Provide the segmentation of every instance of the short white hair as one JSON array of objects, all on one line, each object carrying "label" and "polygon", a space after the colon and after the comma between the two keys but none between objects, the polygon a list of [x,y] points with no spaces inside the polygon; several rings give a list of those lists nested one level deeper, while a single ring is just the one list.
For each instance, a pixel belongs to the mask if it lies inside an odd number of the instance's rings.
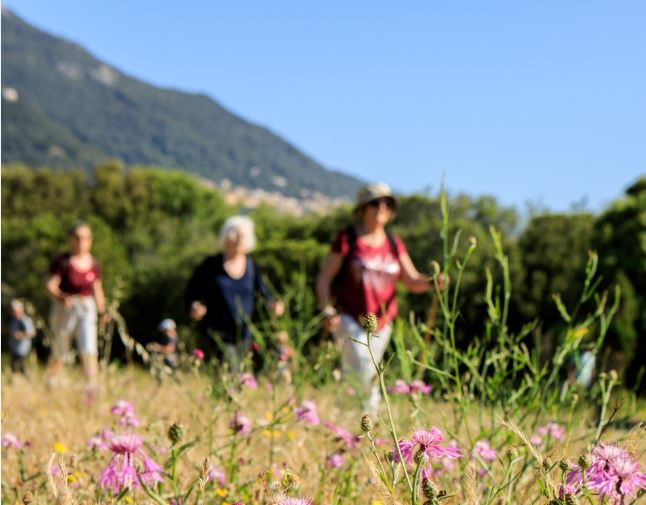
[{"label": "short white hair", "polygon": [[17,299],[13,299],[11,302],[11,309],[14,310],[19,310],[23,311],[24,309],[24,305],[21,301]]},{"label": "short white hair", "polygon": [[220,230],[219,237],[219,244],[222,249],[224,249],[227,239],[233,235],[231,234],[239,234],[242,236],[244,251],[248,253],[254,250],[256,246],[256,242],[255,227],[252,219],[247,216],[238,215],[230,217],[225,221]]}]

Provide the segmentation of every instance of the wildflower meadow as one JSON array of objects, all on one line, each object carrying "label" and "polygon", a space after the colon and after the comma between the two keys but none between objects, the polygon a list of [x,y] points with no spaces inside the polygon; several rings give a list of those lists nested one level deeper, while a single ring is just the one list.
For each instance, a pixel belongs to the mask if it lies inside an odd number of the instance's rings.
[{"label": "wildflower meadow", "polygon": [[[443,208],[444,271],[452,274],[449,290],[435,292],[435,316],[423,323],[401,315],[394,329],[391,347],[382,362],[374,362],[382,398],[378,411],[367,411],[364,391],[338,373],[338,350],[330,338],[301,345],[298,332],[310,334],[321,320],[291,322],[295,354],[288,376],[272,349],[271,320],[253,326],[256,343],[240,371],[206,360],[202,350],[184,344],[176,372],[146,357],[145,349],[131,339],[113,307],[121,339],[135,363],[102,362],[100,393],[88,402],[79,370],[68,367],[60,383],[49,390],[42,369],[30,362],[31,378],[2,376],[2,503],[65,504],[334,504],[351,503],[375,505],[398,504],[603,504],[626,505],[646,500],[646,419],[643,401],[623,385],[615,370],[599,370],[589,387],[579,384],[571,373],[584,341],[593,352],[599,352],[619,307],[620,291],[600,292],[596,253],[590,251],[578,303],[568,307],[556,296],[553,301],[563,319],[561,344],[547,357],[529,338],[539,322],[530,320],[519,332],[511,333],[507,322],[511,285],[508,260],[499,231],[492,227],[489,238],[495,249],[496,271],[487,271],[487,285],[482,297],[487,324],[463,346],[460,288],[478,242],[449,234],[447,208]],[[367,314],[365,329],[374,332],[374,319]]]}]

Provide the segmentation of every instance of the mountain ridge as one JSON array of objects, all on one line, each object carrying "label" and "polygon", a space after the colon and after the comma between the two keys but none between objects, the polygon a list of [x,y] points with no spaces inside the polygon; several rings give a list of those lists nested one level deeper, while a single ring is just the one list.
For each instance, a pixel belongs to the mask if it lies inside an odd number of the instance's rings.
[{"label": "mountain ridge", "polygon": [[313,192],[333,198],[351,198],[363,181],[338,171],[326,169],[291,143],[267,128],[239,117],[208,95],[155,86],[127,74],[95,57],[79,44],[37,29],[2,7],[2,76],[3,102],[2,161],[59,167],[80,166],[87,169],[106,158],[118,158],[128,165],[152,165],[183,170],[218,183],[225,179],[238,186],[278,192],[291,197],[307,198]]}]

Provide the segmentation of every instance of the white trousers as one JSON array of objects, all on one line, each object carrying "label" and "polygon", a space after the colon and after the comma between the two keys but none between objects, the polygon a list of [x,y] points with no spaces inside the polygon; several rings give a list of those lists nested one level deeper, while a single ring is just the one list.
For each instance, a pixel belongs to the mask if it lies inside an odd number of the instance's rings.
[{"label": "white trousers", "polygon": [[[369,400],[366,406],[373,414],[376,410],[379,402],[379,386],[374,381],[377,373],[367,346],[367,334],[354,318],[346,314],[340,314],[340,323],[334,334],[341,351],[342,372],[344,376],[359,383],[369,395]],[[371,349],[376,362],[380,363],[389,342],[392,331],[392,325],[388,324],[371,337]]]},{"label": "white trousers", "polygon": [[79,354],[97,355],[97,310],[94,298],[89,296],[74,296],[71,309],[66,309],[63,303],[59,300],[53,301],[50,313],[50,325],[54,339],[51,350],[53,359],[63,359],[69,351],[71,336],[75,332],[77,347]]}]

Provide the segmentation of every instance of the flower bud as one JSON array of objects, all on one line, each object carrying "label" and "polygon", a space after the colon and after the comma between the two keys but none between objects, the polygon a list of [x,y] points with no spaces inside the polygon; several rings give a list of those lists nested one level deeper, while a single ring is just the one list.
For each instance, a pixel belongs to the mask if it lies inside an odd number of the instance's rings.
[{"label": "flower bud", "polygon": [[371,432],[374,427],[373,422],[368,414],[367,414],[362,417],[361,422],[361,430],[366,433]]},{"label": "flower bud", "polygon": [[429,479],[424,479],[422,483],[422,487],[423,493],[425,498],[432,499],[438,497],[438,490],[435,484]]},{"label": "flower bud", "polygon": [[173,445],[175,445],[180,442],[184,434],[184,428],[181,424],[177,423],[173,423],[170,427],[168,431],[168,437]]},{"label": "flower bud", "polygon": [[416,464],[420,464],[423,460],[424,458],[424,452],[421,448],[420,450],[418,450],[414,456],[414,461]]},{"label": "flower bud", "polygon": [[55,505],[73,505],[74,501],[71,491],[67,488],[62,488],[56,498]]},{"label": "flower bud", "polygon": [[27,491],[23,496],[22,501],[24,505],[27,505],[33,502],[34,498],[34,496],[32,492],[31,491]]},{"label": "flower bud", "polygon": [[508,446],[505,453],[508,460],[511,461],[515,460],[518,456],[518,450],[516,446],[512,445]]},{"label": "flower bud", "polygon": [[294,473],[290,471],[285,471],[281,482],[283,489],[288,490],[294,489],[298,488],[300,484],[300,480],[298,476]]},{"label": "flower bud", "polygon": [[609,373],[609,377],[611,381],[616,382],[618,379],[618,374],[616,370],[615,369],[611,369]]},{"label": "flower bud", "polygon": [[430,263],[432,275],[435,276],[439,275],[441,270],[439,263],[436,261],[431,261],[431,263]]},{"label": "flower bud", "polygon": [[581,468],[581,469],[586,470],[589,468],[591,463],[588,455],[584,454],[579,457],[578,462],[578,463]]},{"label": "flower bud", "polygon": [[546,457],[543,460],[542,465],[543,469],[547,472],[552,468],[553,464],[553,463],[551,459],[552,458]]},{"label": "flower bud", "polygon": [[565,504],[568,505],[579,505],[580,503],[579,499],[577,498],[575,494],[566,494],[565,497]]},{"label": "flower bud", "polygon": [[561,471],[565,472],[569,470],[569,466],[570,466],[567,460],[565,459],[561,459],[560,461],[559,459],[558,465]]},{"label": "flower bud", "polygon": [[475,248],[477,245],[477,239],[473,236],[472,236],[468,238],[471,249],[472,248]]},{"label": "flower bud", "polygon": [[366,332],[372,334],[376,331],[378,325],[378,321],[377,316],[373,313],[369,313],[364,316],[363,328]]}]

